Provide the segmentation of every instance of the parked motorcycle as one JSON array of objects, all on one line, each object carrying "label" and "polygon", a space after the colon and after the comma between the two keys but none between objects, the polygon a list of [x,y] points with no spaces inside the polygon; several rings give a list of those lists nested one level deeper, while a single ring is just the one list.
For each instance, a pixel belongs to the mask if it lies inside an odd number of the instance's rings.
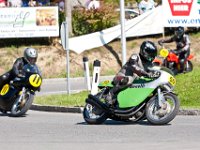
[{"label": "parked motorcycle", "polygon": [[8,114],[11,116],[16,117],[24,115],[29,109],[31,106],[34,98],[35,92],[40,90],[40,87],[42,83],[42,79],[41,74],[37,66],[38,65],[32,65],[28,64],[23,67],[23,69],[24,75],[20,77],[17,77],[5,84],[4,85],[0,91],[0,111],[4,113],[10,112]]},{"label": "parked motorcycle", "polygon": [[155,64],[153,65],[162,66],[169,68],[174,74],[175,75],[179,73],[183,73],[184,71],[184,73],[191,72],[193,69],[193,65],[191,61],[191,60],[194,56],[190,54],[187,58],[187,60],[183,63],[185,63],[185,67],[183,72],[181,72],[180,64],[180,60],[178,55],[173,52],[175,51],[167,49],[164,48],[160,50],[160,57],[156,57],[153,62]]},{"label": "parked motorcycle", "polygon": [[121,121],[125,121],[129,120],[133,122],[138,122],[136,121],[147,119],[151,123],[157,125],[163,125],[168,123],[174,119],[178,112],[180,104],[177,95],[173,91],[174,87],[176,83],[176,79],[163,67],[155,67],[151,70],[157,74],[154,78],[150,78],[142,77],[136,80],[127,88],[120,91],[116,96],[116,100],[115,105],[111,106],[107,104],[106,97],[113,85],[111,81],[107,81],[101,82],[98,86],[100,90],[96,95],[89,94],[86,100],[86,104],[83,111],[83,117],[85,121],[89,124],[100,124],[104,122],[108,118],[115,120]]}]

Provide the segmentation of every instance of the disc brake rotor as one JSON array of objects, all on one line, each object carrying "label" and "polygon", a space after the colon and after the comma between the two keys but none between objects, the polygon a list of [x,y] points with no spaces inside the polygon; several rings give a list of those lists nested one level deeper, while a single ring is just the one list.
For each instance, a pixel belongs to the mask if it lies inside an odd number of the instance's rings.
[{"label": "disc brake rotor", "polygon": [[155,114],[160,117],[164,117],[166,114],[170,113],[171,109],[170,104],[166,101],[159,110],[156,111]]}]

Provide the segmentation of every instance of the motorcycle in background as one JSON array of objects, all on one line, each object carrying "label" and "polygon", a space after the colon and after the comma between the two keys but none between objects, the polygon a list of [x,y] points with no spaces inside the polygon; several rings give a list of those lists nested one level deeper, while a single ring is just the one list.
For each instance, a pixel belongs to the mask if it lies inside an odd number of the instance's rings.
[{"label": "motorcycle in background", "polygon": [[28,111],[32,104],[34,99],[35,93],[35,92],[40,90],[40,87],[42,83],[42,77],[37,65],[26,64],[23,68],[24,75],[21,77],[17,77],[7,83],[3,84],[5,85],[0,90],[0,111],[4,113],[9,113],[7,114],[14,117],[18,117],[23,115]]},{"label": "motorcycle in background", "polygon": [[176,83],[176,80],[173,75],[166,71],[165,67],[154,67],[152,70],[155,74],[154,78],[150,78],[142,77],[136,80],[128,87],[119,91],[115,96],[116,100],[114,105],[110,106],[107,102],[106,97],[113,85],[111,81],[105,81],[101,82],[98,86],[100,90],[96,95],[89,94],[86,100],[86,104],[84,108],[83,115],[84,120],[89,124],[100,124],[104,122],[108,118],[119,121],[125,121],[129,120],[133,122],[137,122],[137,121],[146,119],[152,124],[159,125],[163,125],[168,123],[174,119],[178,112],[180,104],[177,95],[173,91],[174,87]]},{"label": "motorcycle in background", "polygon": [[171,50],[170,49],[162,48],[159,53],[159,57],[158,55],[154,60],[153,63],[155,66],[163,66],[168,68],[175,74],[173,75],[177,75],[179,73],[184,73],[191,72],[193,69],[193,65],[191,61],[191,60],[194,56],[190,54],[187,58],[187,60],[183,63],[185,63],[185,67],[183,72],[180,71],[181,67],[180,69],[180,60],[178,55]]}]

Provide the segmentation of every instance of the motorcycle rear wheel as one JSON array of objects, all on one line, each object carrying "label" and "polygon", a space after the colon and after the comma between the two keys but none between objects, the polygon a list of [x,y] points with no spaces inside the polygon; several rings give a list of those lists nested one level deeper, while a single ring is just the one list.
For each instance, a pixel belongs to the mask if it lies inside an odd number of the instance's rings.
[{"label": "motorcycle rear wheel", "polygon": [[[188,65],[187,63],[188,67],[185,68],[186,73],[187,72],[191,72],[193,69],[193,65],[191,61],[187,61]],[[185,64],[185,66],[186,66],[186,65]]]},{"label": "motorcycle rear wheel", "polygon": [[28,92],[25,94],[25,104],[22,105],[24,106],[20,106],[21,103],[19,101],[20,95],[17,97],[11,109],[11,111],[10,116],[14,117],[18,117],[23,115],[28,111],[32,104],[34,99],[34,95]]},{"label": "motorcycle rear wheel", "polygon": [[[166,107],[168,107],[164,110],[164,109],[155,110],[157,109],[155,105],[156,104],[155,101],[157,101],[157,96],[149,100],[146,106],[146,117],[148,121],[152,124],[157,125],[162,125],[167,124],[174,119],[178,112],[179,111],[180,103],[176,95],[172,93],[168,93],[164,95],[164,96],[166,100]],[[162,116],[158,113],[160,110],[166,111],[164,115]]]},{"label": "motorcycle rear wheel", "polygon": [[85,121],[89,124],[102,124],[107,118],[107,114],[98,108],[88,103],[86,103],[86,104],[83,111],[83,117]]}]

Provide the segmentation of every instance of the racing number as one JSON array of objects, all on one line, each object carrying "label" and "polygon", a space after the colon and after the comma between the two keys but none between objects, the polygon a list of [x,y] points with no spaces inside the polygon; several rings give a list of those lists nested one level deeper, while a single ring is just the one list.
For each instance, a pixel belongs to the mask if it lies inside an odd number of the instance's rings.
[{"label": "racing number", "polygon": [[37,74],[34,74],[30,76],[29,79],[30,84],[34,87],[39,87],[41,85],[42,81],[41,77]]}]

